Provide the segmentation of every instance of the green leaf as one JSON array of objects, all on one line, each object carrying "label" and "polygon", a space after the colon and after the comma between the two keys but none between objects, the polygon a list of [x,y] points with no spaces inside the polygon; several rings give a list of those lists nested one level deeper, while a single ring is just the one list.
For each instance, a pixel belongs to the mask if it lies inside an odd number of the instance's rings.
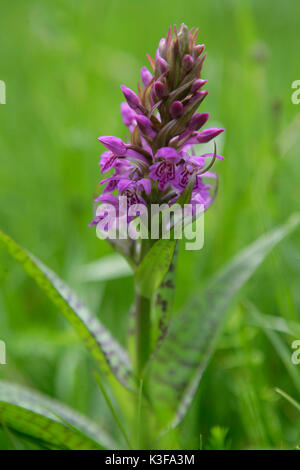
[{"label": "green leaf", "polygon": [[75,411],[60,403],[39,393],[20,386],[8,383],[4,381],[0,381],[0,423],[20,433],[43,442],[49,448],[63,449],[64,448],[77,450],[81,449],[92,450],[110,448],[114,448],[115,445],[108,436],[97,427],[97,425]]},{"label": "green leaf", "polygon": [[207,286],[182,313],[176,316],[168,329],[165,339],[154,354],[149,366],[147,377],[152,403],[163,423],[168,422],[171,427],[176,426],[181,420],[190,404],[199,384],[202,374],[213,351],[225,318],[225,314],[235,295],[258,267],[273,247],[292,231],[300,223],[300,214],[295,214],[286,224],[264,235],[236,256]]},{"label": "green leaf", "polygon": [[158,288],[168,271],[170,264],[172,260],[177,240],[159,239],[152,247],[146,255],[136,273],[135,279],[137,284],[137,288],[144,297],[151,298],[154,293]]},{"label": "green leaf", "polygon": [[159,287],[156,293],[155,300],[155,317],[154,319],[152,340],[153,346],[165,336],[171,315],[174,300],[175,290],[176,270],[178,251],[178,245],[177,245],[173,255],[173,258],[167,273]]},{"label": "green leaf", "polygon": [[39,286],[73,326],[88,348],[94,357],[111,386],[116,390],[118,389],[118,381],[127,387],[131,387],[131,368],[127,352],[122,348],[109,332],[89,310],[69,287],[54,273],[33,255],[19,245],[10,237],[0,230],[0,241],[11,255],[21,264],[24,269],[35,281]]}]

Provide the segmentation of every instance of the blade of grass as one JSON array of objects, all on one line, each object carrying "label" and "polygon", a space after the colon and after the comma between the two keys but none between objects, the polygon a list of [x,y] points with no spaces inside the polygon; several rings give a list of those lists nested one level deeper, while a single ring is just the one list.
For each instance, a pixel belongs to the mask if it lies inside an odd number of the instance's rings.
[{"label": "blade of grass", "polygon": [[300,411],[300,404],[298,402],[285,392],[280,389],[281,388],[275,388],[275,391],[280,395],[283,397],[289,402],[299,411]]},{"label": "blade of grass", "polygon": [[141,378],[140,382],[138,396],[138,401],[137,420],[137,448],[140,449],[141,441],[141,418],[142,400],[143,381]]},{"label": "blade of grass", "polygon": [[123,426],[116,411],[115,410],[103,385],[100,377],[96,370],[95,372],[94,370],[94,375],[97,382],[106,402],[118,426],[130,450],[132,449],[130,442],[124,427]]},{"label": "blade of grass", "polygon": [[9,236],[0,230],[0,241],[13,258],[19,262],[25,271],[29,274],[55,305],[73,326],[88,348],[95,359],[100,369],[105,375],[116,395],[121,396],[125,386],[129,388],[133,386],[132,370],[127,352],[115,339],[105,327],[101,324],[99,320],[82,302],[68,285],[38,259],[33,255],[18,244]]},{"label": "blade of grass", "polygon": [[268,315],[263,314],[259,311],[255,305],[247,301],[245,305],[250,314],[262,329],[270,341],[284,365],[293,382],[299,393],[300,393],[300,377],[299,373],[291,361],[291,353],[284,342],[281,338],[279,334],[269,328],[268,327]]}]

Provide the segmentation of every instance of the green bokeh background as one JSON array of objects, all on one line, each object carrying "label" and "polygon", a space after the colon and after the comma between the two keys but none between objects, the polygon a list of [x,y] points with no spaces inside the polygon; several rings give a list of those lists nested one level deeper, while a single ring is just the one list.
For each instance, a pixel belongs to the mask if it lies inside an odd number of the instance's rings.
[{"label": "green bokeh background", "polygon": [[[300,194],[299,175],[300,106],[291,103],[292,81],[300,79],[299,60],[300,41],[299,30],[300,3],[296,0],[283,1],[275,0],[187,0],[154,0],[147,2],[140,0],[87,0],[83,2],[71,0],[16,0],[0,4],[0,79],[6,82],[7,105],[0,105],[0,227],[40,258],[79,291],[89,305],[120,340],[125,343],[126,326],[133,293],[133,283],[130,277],[95,283],[81,282],[78,276],[79,267],[112,252],[107,243],[96,238],[94,229],[87,228],[92,215],[92,199],[98,189],[99,174],[98,161],[102,149],[96,137],[107,134],[127,137],[119,112],[121,98],[120,83],[135,89],[141,66],[146,64],[145,53],[154,54],[158,42],[172,23],[200,27],[199,39],[206,44],[208,54],[202,76],[208,79],[209,96],[200,109],[211,113],[211,120],[226,127],[224,150],[225,162],[219,162],[220,188],[216,202],[205,216],[205,248],[198,252],[181,251],[178,271],[176,309],[227,260],[240,249],[299,209]],[[205,447],[254,448],[295,448],[300,442],[300,414],[275,393],[274,387],[279,387],[300,400],[299,380],[300,366],[294,366],[293,372],[283,363],[278,349],[258,326],[252,324],[243,304],[249,298],[263,314],[280,316],[288,321],[300,322],[300,243],[298,231],[273,252],[244,290],[233,306],[223,336],[204,376],[197,396],[181,427],[180,436],[170,446],[197,449],[200,433]],[[0,338],[7,344],[7,365],[0,365],[0,377],[36,388],[92,416],[114,433],[114,425],[92,377],[93,364],[71,328],[22,270],[0,248]],[[280,339],[291,356],[293,335],[280,335]],[[0,431],[0,448],[10,448],[10,443],[6,434]],[[228,429],[228,437],[224,440],[222,428]]]}]

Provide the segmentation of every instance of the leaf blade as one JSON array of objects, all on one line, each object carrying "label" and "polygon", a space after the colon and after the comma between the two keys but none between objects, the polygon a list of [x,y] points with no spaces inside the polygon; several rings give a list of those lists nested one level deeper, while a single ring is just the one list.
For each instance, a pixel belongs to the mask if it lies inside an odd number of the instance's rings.
[{"label": "leaf blade", "polygon": [[215,277],[211,281],[203,291],[200,299],[196,298],[182,314],[175,317],[167,332],[165,339],[157,350],[149,364],[148,375],[149,386],[152,396],[152,402],[158,414],[173,427],[177,425],[184,415],[194,395],[200,381],[202,374],[213,351],[224,321],[226,311],[234,296],[262,262],[271,249],[295,228],[300,223],[300,216],[297,214],[284,225],[261,237],[241,252]]},{"label": "leaf blade", "polygon": [[[66,406],[54,400],[39,393],[20,386],[8,383],[4,381],[0,381],[0,418],[8,427],[23,434],[42,441],[52,447],[61,448],[66,447],[72,449],[104,449],[114,445],[110,438],[103,432],[99,430],[95,424],[83,416]],[[70,423],[69,427],[66,423]]]},{"label": "leaf blade", "polygon": [[163,239],[159,239],[152,247],[145,257],[138,269],[135,277],[138,289],[144,297],[151,298],[154,293],[158,288],[164,277],[167,273],[172,260],[176,244],[176,240]]},{"label": "leaf blade", "polygon": [[73,326],[79,335],[83,340],[108,380],[113,387],[117,388],[117,381],[128,388],[132,376],[131,367],[127,353],[117,342],[108,331],[100,322],[97,317],[93,315],[72,290],[54,273],[32,254],[20,246],[9,236],[0,230],[0,241],[11,255],[15,259],[21,264],[23,268],[33,279]]},{"label": "leaf blade", "polygon": [[178,244],[175,248],[172,261],[169,267],[168,271],[158,289],[155,296],[155,306],[154,310],[155,314],[155,320],[153,326],[152,343],[155,348],[157,341],[161,341],[164,337],[166,333],[169,321],[171,317],[175,293],[176,269],[178,253]]}]

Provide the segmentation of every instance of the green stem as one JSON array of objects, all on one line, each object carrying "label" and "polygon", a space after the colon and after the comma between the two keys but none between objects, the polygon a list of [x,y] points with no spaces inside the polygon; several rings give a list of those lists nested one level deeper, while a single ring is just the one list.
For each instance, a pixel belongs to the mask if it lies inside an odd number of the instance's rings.
[{"label": "green stem", "polygon": [[[152,299],[145,297],[136,289],[135,292],[135,303],[134,307],[136,316],[136,341],[135,366],[136,374],[140,387],[137,399],[137,413],[138,417],[137,424],[137,443],[138,449],[147,449],[149,440],[149,426],[147,414],[144,414],[143,403],[143,391],[145,391],[147,387],[143,376],[145,367],[149,359],[151,351],[151,317]],[[150,248],[151,244],[151,240],[143,240],[142,242],[140,256],[140,262]]]},{"label": "green stem", "polygon": [[143,296],[136,292],[135,297],[136,325],[136,358],[137,376],[141,380],[144,367],[149,358],[150,354],[151,325],[151,300]]},{"label": "green stem", "polygon": [[[143,296],[136,292],[135,297],[136,323],[136,374],[140,384],[140,387],[143,382],[143,389],[146,390],[146,384],[143,380],[143,375],[145,366],[149,358],[150,354],[151,326],[151,300]],[[137,413],[138,417],[137,424],[137,443],[138,449],[148,449],[149,433],[149,429],[148,416],[144,412],[142,405],[142,390],[141,387],[137,399]]]}]

